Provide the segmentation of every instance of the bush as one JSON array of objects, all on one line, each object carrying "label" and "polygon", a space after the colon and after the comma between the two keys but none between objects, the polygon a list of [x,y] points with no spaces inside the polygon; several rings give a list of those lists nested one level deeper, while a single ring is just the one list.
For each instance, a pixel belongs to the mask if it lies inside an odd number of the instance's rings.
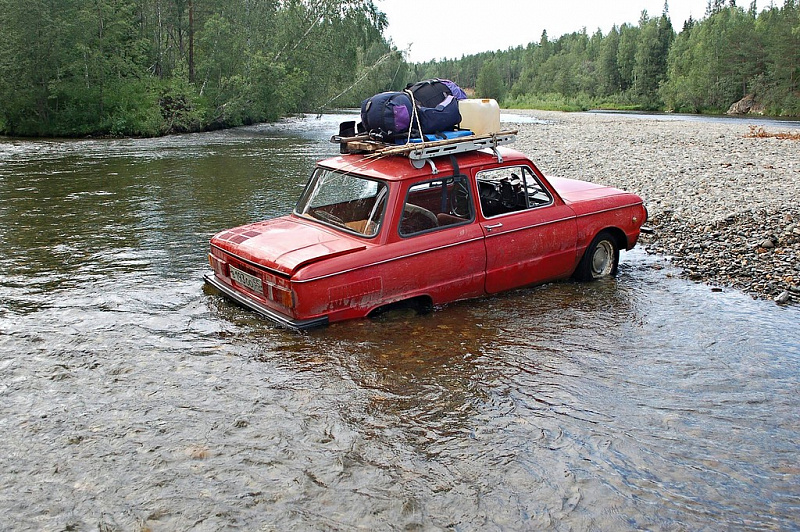
[{"label": "bush", "polygon": [[193,132],[203,129],[205,122],[204,118],[205,108],[192,85],[180,78],[174,78],[161,86],[155,108],[160,116],[160,134],[167,134]]},{"label": "bush", "polygon": [[108,110],[107,125],[107,131],[114,136],[156,136],[162,134],[164,129],[164,121],[159,110],[159,101],[157,89],[142,82],[121,85],[106,102]]}]

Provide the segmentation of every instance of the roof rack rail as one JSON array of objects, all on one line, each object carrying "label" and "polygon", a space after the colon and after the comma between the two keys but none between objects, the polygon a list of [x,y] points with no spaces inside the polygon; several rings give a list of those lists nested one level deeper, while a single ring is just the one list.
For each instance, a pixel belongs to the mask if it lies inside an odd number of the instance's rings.
[{"label": "roof rack rail", "polygon": [[420,142],[412,142],[400,145],[381,142],[371,139],[365,134],[354,137],[333,136],[330,141],[341,145],[343,153],[365,153],[372,157],[380,157],[394,155],[407,156],[415,167],[422,168],[424,162],[436,157],[490,148],[502,162],[500,154],[495,149],[499,146],[513,143],[516,139],[517,130],[510,130],[486,135],[474,135],[440,140]]},{"label": "roof rack rail", "polygon": [[499,146],[513,143],[516,139],[516,131],[505,131],[490,135],[462,137],[453,139],[420,143],[416,144],[402,146],[403,150],[401,153],[406,153],[409,159],[416,160],[422,160],[442,156],[478,150],[488,148],[494,149]]}]

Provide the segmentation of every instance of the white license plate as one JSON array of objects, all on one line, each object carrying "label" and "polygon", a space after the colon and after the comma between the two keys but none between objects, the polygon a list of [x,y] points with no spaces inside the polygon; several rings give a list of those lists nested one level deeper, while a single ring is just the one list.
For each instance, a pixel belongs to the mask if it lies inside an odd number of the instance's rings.
[{"label": "white license plate", "polygon": [[230,267],[230,277],[239,284],[247,288],[252,291],[263,295],[263,287],[261,279],[257,277],[242,271],[233,267]]}]

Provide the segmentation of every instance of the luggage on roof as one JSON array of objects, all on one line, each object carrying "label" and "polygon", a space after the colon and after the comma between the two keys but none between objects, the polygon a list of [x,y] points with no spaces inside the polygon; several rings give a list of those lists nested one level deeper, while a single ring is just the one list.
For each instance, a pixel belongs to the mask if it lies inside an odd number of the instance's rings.
[{"label": "luggage on roof", "polygon": [[463,90],[456,84],[450,80],[434,78],[407,85],[406,90],[411,92],[417,105],[425,107],[436,107],[442,103],[449,95],[457,100],[466,99],[467,97]]},{"label": "luggage on roof", "polygon": [[[357,124],[353,121],[341,123],[339,134],[332,137],[330,142],[339,143],[341,153],[368,153],[392,155],[406,155],[413,159],[425,159],[446,154],[495,147],[515,141],[516,131],[500,131],[499,108],[494,100],[468,100],[463,90],[456,83],[445,79],[433,78],[408,85],[404,91],[389,91],[380,93],[364,100],[361,105],[361,122]],[[464,103],[464,115],[459,111]]]},{"label": "luggage on roof", "polygon": [[461,116],[459,110],[458,101],[467,97],[464,91],[456,84],[449,80],[434,78],[410,84],[406,87],[406,92],[410,94],[418,114],[418,129],[422,129],[420,135],[455,130],[457,125],[461,122]]},{"label": "luggage on roof", "polygon": [[414,137],[454,130],[461,120],[458,101],[466,98],[464,91],[456,84],[449,80],[433,78],[408,85],[403,92],[390,91],[377,94],[363,101],[361,107],[361,124],[358,131],[366,132],[377,139],[388,141],[409,133]]},{"label": "luggage on roof", "polygon": [[361,121],[363,130],[370,134],[378,136],[384,140],[389,140],[395,136],[408,132],[413,117],[413,108],[410,97],[404,92],[384,92],[375,95],[363,101],[361,105]]}]

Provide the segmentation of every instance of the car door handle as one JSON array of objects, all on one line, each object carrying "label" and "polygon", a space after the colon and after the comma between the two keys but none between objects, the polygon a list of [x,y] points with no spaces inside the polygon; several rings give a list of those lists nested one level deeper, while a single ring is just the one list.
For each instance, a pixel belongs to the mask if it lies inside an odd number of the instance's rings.
[{"label": "car door handle", "polygon": [[491,232],[493,229],[497,229],[502,227],[504,225],[501,223],[495,223],[497,224],[493,224],[485,226],[483,227],[485,228],[487,232]]}]

